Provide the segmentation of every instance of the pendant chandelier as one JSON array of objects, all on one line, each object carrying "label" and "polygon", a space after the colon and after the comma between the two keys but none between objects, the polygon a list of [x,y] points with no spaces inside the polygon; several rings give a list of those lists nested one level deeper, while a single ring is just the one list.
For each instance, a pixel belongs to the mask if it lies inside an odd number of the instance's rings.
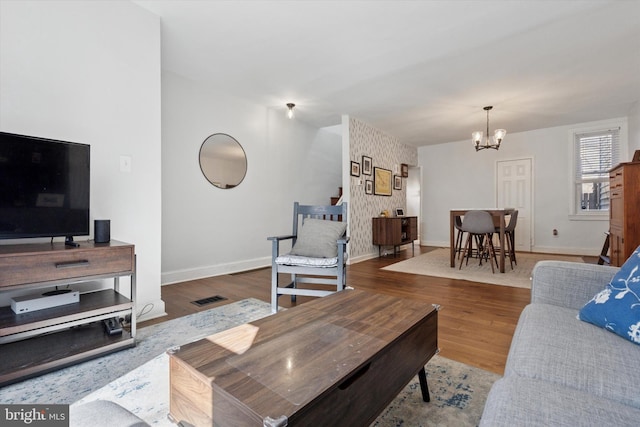
[{"label": "pendant chandelier", "polygon": [[496,129],[492,137],[489,136],[489,111],[494,107],[490,106],[487,106],[483,108],[487,113],[487,121],[486,136],[483,141],[483,131],[476,131],[472,133],[472,140],[475,146],[476,151],[478,151],[491,148],[492,149],[498,150],[503,139],[506,134],[506,129]]}]

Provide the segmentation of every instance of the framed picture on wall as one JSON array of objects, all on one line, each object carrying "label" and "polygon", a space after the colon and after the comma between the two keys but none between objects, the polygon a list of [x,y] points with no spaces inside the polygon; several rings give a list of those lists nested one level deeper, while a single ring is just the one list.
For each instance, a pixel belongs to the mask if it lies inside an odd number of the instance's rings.
[{"label": "framed picture on wall", "polygon": [[366,180],[365,183],[365,194],[373,194],[373,181],[371,180]]},{"label": "framed picture on wall", "polygon": [[394,187],[392,187],[396,190],[402,190],[402,177],[398,175],[395,175],[394,178]]},{"label": "framed picture on wall", "polygon": [[371,157],[363,156],[362,157],[362,174],[365,175],[372,175],[372,161]]},{"label": "framed picture on wall", "polygon": [[358,162],[352,161],[351,162],[351,171],[350,175],[355,177],[359,177],[360,175],[360,165]]},{"label": "framed picture on wall", "polygon": [[407,176],[408,178],[408,165],[403,163],[402,165],[401,163],[401,176],[406,178]]},{"label": "framed picture on wall", "polygon": [[377,195],[391,196],[392,192],[392,171],[384,168],[374,167],[374,194]]}]

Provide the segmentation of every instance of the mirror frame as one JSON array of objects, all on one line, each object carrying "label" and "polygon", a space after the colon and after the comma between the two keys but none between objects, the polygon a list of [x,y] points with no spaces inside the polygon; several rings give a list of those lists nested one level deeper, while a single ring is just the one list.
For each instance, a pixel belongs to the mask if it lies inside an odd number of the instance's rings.
[{"label": "mirror frame", "polygon": [[[243,147],[235,138],[228,134],[224,133],[214,133],[205,138],[200,147],[198,157],[200,169],[203,175],[208,182],[216,188],[225,189],[231,189],[236,187],[242,183],[246,176],[248,168],[247,156]],[[225,143],[226,144],[234,142],[240,150],[242,154],[244,171],[241,178],[236,182],[228,184],[224,186],[219,184],[221,183],[212,176],[208,176],[203,165],[203,150],[207,147],[213,146],[215,148],[217,144]],[[216,137],[226,137],[226,140],[220,141],[215,141]],[[214,159],[216,153],[214,151]]]}]

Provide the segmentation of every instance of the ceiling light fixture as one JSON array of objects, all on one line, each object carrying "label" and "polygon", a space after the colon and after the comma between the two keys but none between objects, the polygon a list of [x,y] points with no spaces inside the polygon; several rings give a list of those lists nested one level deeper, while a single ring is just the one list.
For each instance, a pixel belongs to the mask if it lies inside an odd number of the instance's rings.
[{"label": "ceiling light fixture", "polygon": [[288,109],[287,115],[289,119],[292,119],[294,116],[293,107],[294,109],[295,105],[294,103],[288,103],[285,105],[289,108]]},{"label": "ceiling light fixture", "polygon": [[483,140],[483,131],[476,131],[472,133],[472,139],[475,146],[476,151],[478,151],[491,148],[497,150],[499,149],[500,145],[506,134],[506,129],[496,129],[493,137],[489,137],[489,111],[494,107],[490,106],[487,106],[483,108],[487,113],[487,123],[486,136],[484,140],[484,144],[480,144]]}]

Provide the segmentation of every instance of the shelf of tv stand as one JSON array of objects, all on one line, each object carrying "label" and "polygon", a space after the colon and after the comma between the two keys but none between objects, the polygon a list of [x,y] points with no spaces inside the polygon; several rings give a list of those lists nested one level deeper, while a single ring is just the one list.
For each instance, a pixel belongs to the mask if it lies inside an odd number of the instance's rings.
[{"label": "shelf of tv stand", "polygon": [[[63,243],[44,244],[0,245],[0,293],[20,289],[42,289],[100,279],[112,279],[114,287],[81,294],[79,302],[36,311],[18,314],[14,313],[10,306],[0,307],[0,386],[70,365],[91,358],[135,345],[135,273],[135,254],[133,245],[115,241],[103,244],[86,241],[75,247],[66,247]],[[102,320],[115,317],[130,318],[129,329],[117,335],[109,335],[105,332]],[[119,283],[120,277],[131,277],[131,300],[120,293]]]},{"label": "shelf of tv stand", "polygon": [[122,349],[135,346],[135,340],[129,331],[125,330],[119,335],[110,336],[105,333],[102,322],[98,321],[57,332],[40,336],[34,339],[28,339],[1,345],[0,386],[69,366],[82,361]]},{"label": "shelf of tv stand", "polygon": [[129,299],[111,289],[80,294],[80,302],[22,314],[15,314],[9,306],[0,308],[0,343],[15,341],[25,336],[39,335],[39,331],[45,330],[49,332],[68,328],[79,321],[86,322],[88,318],[99,320],[114,317],[116,313],[132,309],[134,303]]}]

